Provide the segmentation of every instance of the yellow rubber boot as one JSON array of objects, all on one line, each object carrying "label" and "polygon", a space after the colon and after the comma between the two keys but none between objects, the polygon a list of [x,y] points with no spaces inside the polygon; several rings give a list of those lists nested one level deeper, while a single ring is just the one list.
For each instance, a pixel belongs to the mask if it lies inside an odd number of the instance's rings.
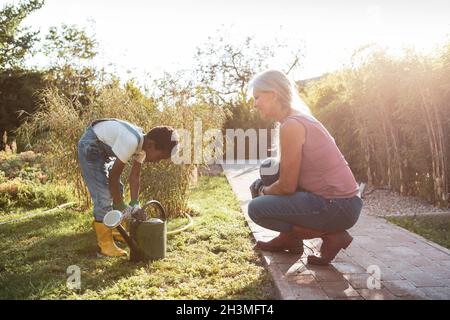
[{"label": "yellow rubber boot", "polygon": [[112,234],[112,230],[106,227],[103,223],[94,221],[94,228],[96,233],[98,246],[100,249],[100,254],[104,256],[115,257],[122,256],[126,256],[128,253],[115,245]]},{"label": "yellow rubber boot", "polygon": [[[113,228],[115,229],[112,229],[112,234],[115,241],[118,241],[122,243],[126,243],[125,239],[123,237],[120,233],[117,228]],[[124,229],[128,232],[128,222],[127,224],[124,220],[121,224]]]}]

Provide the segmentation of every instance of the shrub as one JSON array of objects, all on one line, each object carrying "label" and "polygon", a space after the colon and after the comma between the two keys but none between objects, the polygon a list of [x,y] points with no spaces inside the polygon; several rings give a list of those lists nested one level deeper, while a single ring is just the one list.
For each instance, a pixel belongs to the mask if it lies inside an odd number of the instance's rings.
[{"label": "shrub", "polygon": [[48,179],[48,173],[42,162],[42,156],[31,151],[22,152],[18,154],[4,151],[0,151],[0,181],[2,176],[6,179],[20,178],[25,181],[45,183]]},{"label": "shrub", "polygon": [[31,151],[24,152],[18,154],[11,152],[0,151],[0,210],[5,211],[9,211],[17,207],[28,209],[42,207],[53,207],[68,201],[72,198],[71,193],[71,189],[64,186],[54,184],[49,181],[45,166],[42,163],[42,156]]},{"label": "shrub", "polygon": [[37,208],[51,208],[63,203],[70,201],[72,197],[70,190],[71,189],[64,186],[53,184],[42,184],[25,182],[19,178],[7,181],[0,184],[0,210],[5,211],[10,211],[11,209],[19,207],[28,209]]}]

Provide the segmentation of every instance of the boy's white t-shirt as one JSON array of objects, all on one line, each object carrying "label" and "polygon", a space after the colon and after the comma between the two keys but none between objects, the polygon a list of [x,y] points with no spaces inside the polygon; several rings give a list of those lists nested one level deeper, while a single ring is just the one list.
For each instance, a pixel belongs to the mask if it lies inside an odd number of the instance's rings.
[{"label": "boy's white t-shirt", "polygon": [[126,164],[131,159],[132,159],[142,164],[145,160],[146,154],[142,149],[144,135],[142,129],[128,122],[125,122],[139,135],[140,139],[134,134],[130,130],[126,125],[115,120],[107,120],[98,123],[93,126],[93,129],[98,139],[112,148],[112,150],[119,160]]}]

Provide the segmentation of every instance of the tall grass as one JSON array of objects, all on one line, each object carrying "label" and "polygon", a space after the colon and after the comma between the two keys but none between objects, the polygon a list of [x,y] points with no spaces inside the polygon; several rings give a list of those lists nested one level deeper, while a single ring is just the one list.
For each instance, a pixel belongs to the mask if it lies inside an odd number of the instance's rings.
[{"label": "tall grass", "polygon": [[385,185],[402,194],[419,196],[439,206],[449,207],[450,168],[449,164],[450,154],[450,42],[431,56],[424,56],[408,50],[401,58],[390,56],[381,49],[365,48],[355,53],[351,67],[327,76],[306,86],[303,91],[305,98],[315,114],[326,126],[334,136],[350,165],[360,180],[364,180],[375,186]]}]

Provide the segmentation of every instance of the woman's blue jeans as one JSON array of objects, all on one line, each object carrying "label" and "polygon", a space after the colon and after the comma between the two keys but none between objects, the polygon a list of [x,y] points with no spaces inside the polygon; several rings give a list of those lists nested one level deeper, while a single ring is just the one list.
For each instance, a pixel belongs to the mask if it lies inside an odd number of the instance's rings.
[{"label": "woman's blue jeans", "polygon": [[359,217],[362,206],[362,201],[357,195],[351,198],[339,199],[326,199],[318,195],[307,192],[297,192],[291,195],[266,195],[255,198],[248,204],[248,213],[250,218],[256,223],[262,227],[280,232],[287,232],[291,231],[293,225],[297,225],[313,229],[331,232],[342,231],[349,229],[356,223]]},{"label": "woman's blue jeans", "polygon": [[[111,156],[112,152],[109,147],[100,141],[95,134],[91,126],[89,127],[79,141],[78,146],[78,157],[84,181],[88,189],[92,199],[94,207],[94,217],[96,221],[103,222],[103,219],[107,212],[113,209],[112,205],[113,201],[109,186],[108,176],[114,160]],[[121,181],[120,184],[120,192],[123,194],[124,187]]]}]

